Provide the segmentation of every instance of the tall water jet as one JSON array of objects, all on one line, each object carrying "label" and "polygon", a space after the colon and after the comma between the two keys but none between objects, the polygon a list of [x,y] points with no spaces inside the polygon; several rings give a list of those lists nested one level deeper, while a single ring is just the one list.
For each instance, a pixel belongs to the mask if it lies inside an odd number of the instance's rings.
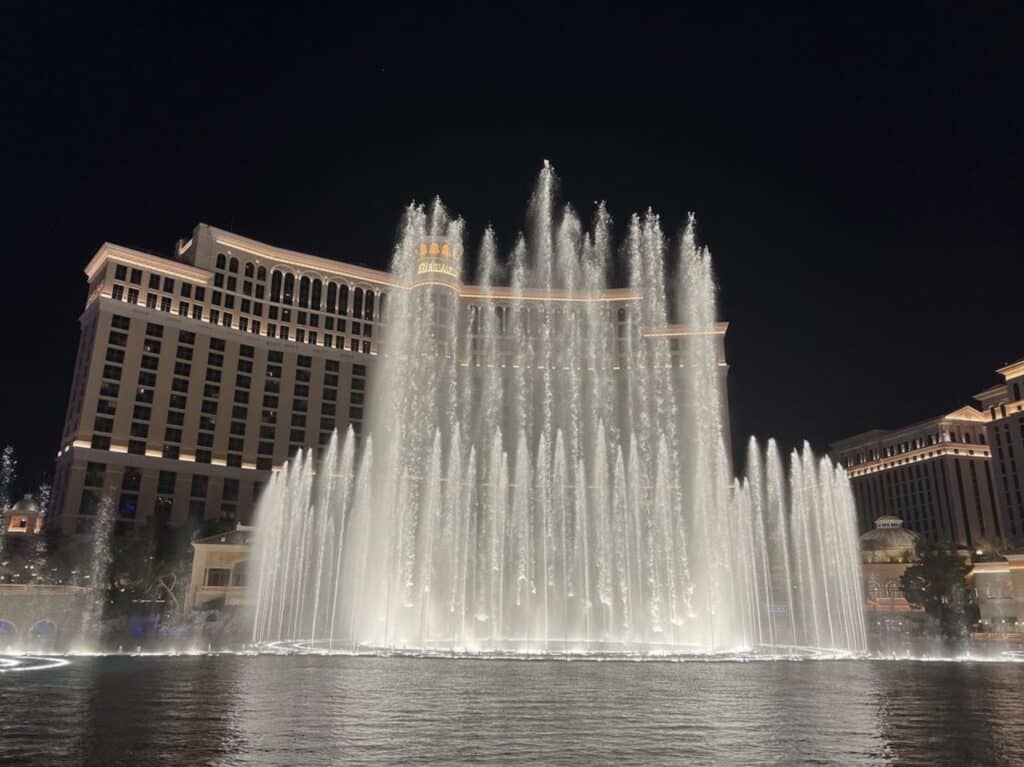
[{"label": "tall water jet", "polygon": [[612,223],[602,203],[588,232],[570,206],[558,207],[555,171],[546,162],[529,206],[528,225],[503,261],[493,230],[484,231],[474,285],[464,284],[464,225],[438,202],[407,207],[392,259],[388,317],[368,395],[367,436],[339,435],[317,456],[301,452],[271,479],[258,507],[256,641],[290,640],[350,650],[565,653],[795,652],[808,647],[857,652],[865,648],[851,494],[843,472],[815,458],[808,447],[791,458],[788,477],[774,443],[748,445],[745,478],[735,478],[730,458],[723,338],[710,253],[698,244],[692,215],[673,249],[654,211],[629,218],[622,251],[626,286],[612,285]]}]

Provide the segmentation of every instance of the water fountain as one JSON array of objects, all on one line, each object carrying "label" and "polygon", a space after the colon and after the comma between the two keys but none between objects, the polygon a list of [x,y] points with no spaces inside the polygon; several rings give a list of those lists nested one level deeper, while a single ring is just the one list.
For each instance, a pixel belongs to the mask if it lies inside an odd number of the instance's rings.
[{"label": "water fountain", "polygon": [[484,232],[474,286],[463,284],[463,224],[440,204],[408,207],[394,254],[382,351],[371,381],[367,435],[336,435],[321,457],[301,452],[270,480],[258,507],[254,641],[269,645],[360,652],[682,655],[736,653],[860,652],[866,649],[852,496],[843,471],[805,449],[791,457],[788,477],[775,443],[749,445],[745,479],[734,479],[726,426],[725,371],[710,255],[696,243],[692,217],[672,257],[656,213],[632,216],[622,248],[626,287],[610,288],[614,252],[610,216],[600,204],[589,232],[569,206],[556,212],[555,174],[546,163],[529,207],[529,226],[502,264],[493,231]]}]

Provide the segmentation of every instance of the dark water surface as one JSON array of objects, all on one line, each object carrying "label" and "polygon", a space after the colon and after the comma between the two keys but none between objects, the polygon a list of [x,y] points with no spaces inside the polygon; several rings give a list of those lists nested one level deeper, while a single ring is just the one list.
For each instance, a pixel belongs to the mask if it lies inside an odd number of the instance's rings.
[{"label": "dark water surface", "polygon": [[397,658],[188,656],[75,658],[65,667],[0,674],[0,759],[6,763],[52,765],[265,765],[490,763],[495,764],[657,764],[1024,765],[1024,664],[860,661],[702,663],[426,660]]}]

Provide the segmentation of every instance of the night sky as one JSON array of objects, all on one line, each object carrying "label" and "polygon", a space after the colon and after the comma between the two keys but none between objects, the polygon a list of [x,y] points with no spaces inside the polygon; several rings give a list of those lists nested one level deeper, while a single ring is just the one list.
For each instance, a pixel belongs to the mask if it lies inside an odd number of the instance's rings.
[{"label": "night sky", "polygon": [[442,3],[370,17],[349,11],[329,19],[287,2],[273,13],[215,3],[193,9],[179,3],[109,13],[86,3],[71,11],[36,2],[0,9],[0,117],[4,278],[1,282],[6,367],[0,395],[0,442],[16,446],[25,485],[52,471],[67,399],[87,285],[81,269],[104,240],[165,255],[199,220],[281,246],[384,269],[404,204],[439,195],[469,222],[470,250],[489,221],[507,248],[523,224],[526,203],[544,158],[553,161],[564,197],[589,218],[595,200],[606,199],[620,233],[631,212],[653,206],[674,236],[691,210],[698,214],[700,239],[712,249],[720,284],[722,317],[731,323],[727,341],[734,439],[775,435],[786,448],[807,437],[816,447],[870,428],[899,426],[956,408],[996,381],[994,369],[1024,355],[1022,40],[1021,11],[897,3],[876,13],[863,6],[819,16],[770,11],[717,13],[591,2],[584,11],[498,12]]}]

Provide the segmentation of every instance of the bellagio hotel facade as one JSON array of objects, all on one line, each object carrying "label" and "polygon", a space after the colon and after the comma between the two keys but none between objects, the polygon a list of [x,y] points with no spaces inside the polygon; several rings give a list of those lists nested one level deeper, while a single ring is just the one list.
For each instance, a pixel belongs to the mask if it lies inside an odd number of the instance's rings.
[{"label": "bellagio hotel facade", "polygon": [[87,265],[88,295],[80,320],[81,334],[55,473],[52,523],[63,533],[88,532],[101,502],[115,503],[117,531],[124,533],[151,516],[164,525],[221,517],[248,522],[263,483],[297,450],[326,444],[335,429],[362,431],[365,399],[372,376],[391,277],[388,273],[276,248],[200,223],[190,239],[178,243],[171,259],[105,243]]},{"label": "bellagio hotel facade", "polygon": [[[200,223],[189,239],[178,242],[172,259],[106,243],[87,264],[88,291],[76,363],[55,472],[54,503],[47,522],[64,534],[89,532],[101,502],[114,504],[117,533],[127,533],[145,520],[172,525],[217,518],[249,523],[263,483],[298,450],[325,446],[335,430],[360,434],[387,316],[387,296],[396,286],[391,274],[268,245]],[[627,306],[638,297],[620,289],[606,293],[609,319],[621,321]],[[680,326],[669,326],[656,334],[671,336],[671,348],[677,351],[690,333]],[[471,304],[481,291],[457,283],[459,302]],[[727,323],[715,326],[724,383],[724,339]]]}]

